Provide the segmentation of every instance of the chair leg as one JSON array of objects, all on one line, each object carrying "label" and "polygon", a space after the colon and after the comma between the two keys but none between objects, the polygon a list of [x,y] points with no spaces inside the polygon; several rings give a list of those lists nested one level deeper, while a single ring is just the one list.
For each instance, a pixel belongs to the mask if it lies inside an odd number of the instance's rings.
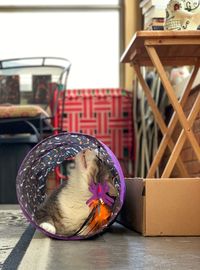
[{"label": "chair leg", "polygon": [[[144,92],[145,92],[146,97],[154,115],[156,121],[163,135],[164,135],[167,133],[168,129],[158,108],[153,99],[151,95],[151,92],[141,73],[139,66],[136,64],[134,64],[134,69]],[[179,156],[178,162],[177,160],[177,165],[182,176],[184,177],[189,176],[185,167]],[[169,138],[169,142],[168,147],[169,147],[171,151],[173,151],[174,145],[174,144],[171,138]]]},{"label": "chair leg", "polygon": [[162,81],[164,87],[168,95],[170,101],[175,111],[177,112],[178,118],[182,126],[185,131],[187,137],[190,142],[199,161],[200,161],[200,147],[197,141],[193,132],[190,127],[182,108],[177,99],[172,86],[167,76],[163,66],[155,49],[153,46],[146,46],[147,51],[151,59],[153,64],[156,68],[158,73],[159,74]]},{"label": "chair leg", "polygon": [[[156,169],[158,166],[163,156],[165,151],[176,125],[178,121],[178,117],[176,111],[174,111],[174,113],[171,118],[170,122],[168,126],[168,130],[166,134],[163,137],[156,154],[154,159],[149,170],[147,177],[150,178],[154,176]],[[199,66],[195,66],[193,70],[192,74],[189,81],[181,98],[180,103],[182,107],[184,106],[186,102],[191,91],[192,86],[198,72],[199,68]]]},{"label": "chair leg", "polygon": [[[186,139],[186,135],[184,130],[182,130],[180,135],[175,146],[173,151],[163,172],[161,178],[168,178],[170,175],[173,169],[177,159],[180,154],[181,151]],[[197,98],[189,115],[187,119],[190,125],[191,128],[200,110],[200,93],[199,93]]]}]

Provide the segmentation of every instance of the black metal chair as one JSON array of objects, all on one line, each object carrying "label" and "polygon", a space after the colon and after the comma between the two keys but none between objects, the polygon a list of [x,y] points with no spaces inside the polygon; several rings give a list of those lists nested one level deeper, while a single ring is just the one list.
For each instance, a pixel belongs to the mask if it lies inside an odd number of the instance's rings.
[{"label": "black metal chair", "polygon": [[4,60],[0,61],[0,139],[13,135],[26,134],[35,135],[30,138],[36,137],[38,141],[45,137],[61,127],[53,125],[56,123],[55,119],[58,107],[58,99],[61,91],[66,89],[67,80],[70,70],[71,64],[67,59],[52,57],[35,57],[33,58],[25,58]]},{"label": "black metal chair", "polygon": [[17,199],[15,190],[17,173],[22,161],[28,152],[41,140],[49,135],[57,133],[62,130],[62,125],[58,121],[58,101],[59,97],[64,95],[71,64],[67,59],[51,57],[36,57],[34,58],[27,58],[3,60],[0,61],[0,203],[17,203]]}]

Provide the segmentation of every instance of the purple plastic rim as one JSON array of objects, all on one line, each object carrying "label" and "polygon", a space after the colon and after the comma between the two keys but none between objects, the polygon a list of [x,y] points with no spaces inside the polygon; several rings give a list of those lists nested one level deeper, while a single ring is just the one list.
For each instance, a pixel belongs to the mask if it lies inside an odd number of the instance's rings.
[{"label": "purple plastic rim", "polygon": [[[16,187],[19,185],[19,173],[22,169],[26,160],[30,155],[32,153],[43,143],[46,141],[50,140],[51,138],[66,135],[71,135],[84,136],[91,140],[94,140],[102,146],[110,157],[119,176],[121,186],[119,200],[120,198],[120,207],[113,217],[109,222],[105,228],[102,228],[102,232],[107,228],[109,227],[109,226],[115,219],[117,215],[122,207],[124,201],[125,193],[125,188],[126,190],[124,176],[119,162],[114,153],[110,150],[111,149],[102,142],[94,137],[93,136],[82,133],[78,133],[74,132],[70,133],[66,132],[63,132],[56,135],[52,135],[46,138],[33,147],[28,153],[21,164],[20,168],[19,168],[17,177],[16,182]],[[18,201],[21,209],[23,213],[26,218],[35,228],[51,238],[62,240],[80,240],[87,239],[96,235],[100,233],[100,232],[87,236],[63,236],[55,234],[50,233],[41,228],[36,222],[31,219],[31,215],[26,209],[22,203],[21,204],[20,195],[18,189],[16,188],[16,190]]]}]

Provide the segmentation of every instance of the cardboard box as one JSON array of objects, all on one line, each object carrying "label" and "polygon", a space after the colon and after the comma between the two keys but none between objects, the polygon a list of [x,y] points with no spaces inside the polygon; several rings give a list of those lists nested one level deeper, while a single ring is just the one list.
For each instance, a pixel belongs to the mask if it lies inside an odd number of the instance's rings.
[{"label": "cardboard box", "polygon": [[125,202],[119,218],[119,221],[126,226],[136,231],[141,233],[145,236],[195,236],[200,235],[200,178],[195,178],[185,179],[181,178],[169,179],[139,179],[133,178],[131,179],[126,179],[126,188],[127,186]]}]

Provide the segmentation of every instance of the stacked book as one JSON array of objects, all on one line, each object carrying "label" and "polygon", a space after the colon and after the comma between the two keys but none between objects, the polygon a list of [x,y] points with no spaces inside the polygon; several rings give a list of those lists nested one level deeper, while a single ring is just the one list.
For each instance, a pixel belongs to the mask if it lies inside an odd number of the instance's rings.
[{"label": "stacked book", "polygon": [[144,17],[144,30],[164,30],[165,19],[166,15],[166,7],[169,1],[170,0],[141,0],[140,3],[140,8],[142,9],[142,13]]}]

